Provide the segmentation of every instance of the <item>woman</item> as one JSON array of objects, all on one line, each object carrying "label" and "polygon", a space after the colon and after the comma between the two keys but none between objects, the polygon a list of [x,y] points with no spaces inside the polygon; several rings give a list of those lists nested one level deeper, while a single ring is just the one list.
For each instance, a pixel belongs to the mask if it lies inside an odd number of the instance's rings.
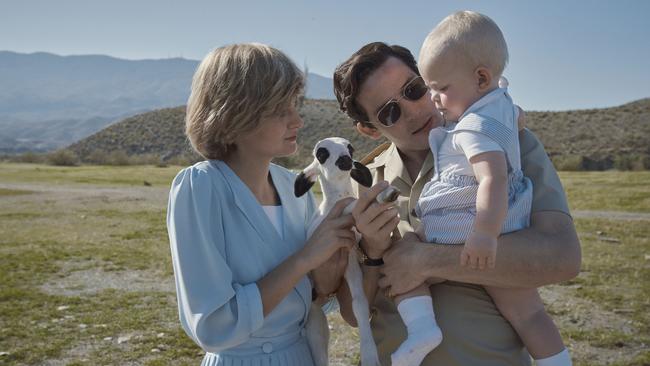
[{"label": "woman", "polygon": [[206,352],[202,365],[312,365],[313,361],[304,336],[305,317],[312,302],[312,288],[307,275],[340,249],[353,246],[354,235],[350,230],[353,221],[351,215],[340,215],[348,200],[339,202],[310,239],[306,241],[306,228],[316,206],[312,194],[297,198],[293,194],[294,173],[270,163],[273,158],[290,155],[296,151],[297,132],[304,125],[296,109],[304,86],[303,75],[291,60],[278,50],[259,44],[239,44],[216,49],[206,56],[195,73],[186,114],[186,133],[194,149],[207,160],[181,171],[172,182],[167,217],[181,323],[187,334]]}]

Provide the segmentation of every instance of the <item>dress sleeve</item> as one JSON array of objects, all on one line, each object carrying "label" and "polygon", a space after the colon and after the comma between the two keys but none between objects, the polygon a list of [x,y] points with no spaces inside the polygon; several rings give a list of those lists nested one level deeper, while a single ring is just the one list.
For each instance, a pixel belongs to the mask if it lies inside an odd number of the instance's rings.
[{"label": "dress sleeve", "polygon": [[260,293],[256,283],[242,284],[233,282],[233,275],[225,259],[225,237],[222,224],[220,202],[213,179],[208,171],[195,167],[190,167],[180,172],[173,181],[168,204],[167,222],[177,293],[180,321],[185,332],[202,348],[208,352],[219,352],[246,342],[252,333],[263,325],[263,308]]}]

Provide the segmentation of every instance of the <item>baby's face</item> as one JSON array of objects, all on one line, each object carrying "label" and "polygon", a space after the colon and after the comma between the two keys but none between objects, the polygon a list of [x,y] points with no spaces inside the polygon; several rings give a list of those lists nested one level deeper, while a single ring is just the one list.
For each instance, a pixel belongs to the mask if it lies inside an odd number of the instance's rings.
[{"label": "baby's face", "polygon": [[437,107],[442,113],[447,121],[457,121],[468,108],[481,97],[479,90],[478,80],[473,71],[461,64],[455,64],[450,59],[432,63],[429,66],[422,74],[423,79],[432,91],[431,96]]}]

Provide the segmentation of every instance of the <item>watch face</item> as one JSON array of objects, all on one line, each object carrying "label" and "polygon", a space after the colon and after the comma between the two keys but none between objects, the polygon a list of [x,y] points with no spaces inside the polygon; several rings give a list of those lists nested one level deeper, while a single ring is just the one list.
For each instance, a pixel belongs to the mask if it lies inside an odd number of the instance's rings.
[{"label": "watch face", "polygon": [[367,266],[380,266],[384,264],[383,258],[373,259],[366,257],[364,260],[363,264]]}]

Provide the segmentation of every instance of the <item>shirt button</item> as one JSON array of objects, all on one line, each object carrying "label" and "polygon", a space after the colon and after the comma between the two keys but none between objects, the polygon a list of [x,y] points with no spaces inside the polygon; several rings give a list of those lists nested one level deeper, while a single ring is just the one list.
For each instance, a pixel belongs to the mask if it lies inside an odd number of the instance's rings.
[{"label": "shirt button", "polygon": [[272,352],[273,351],[273,347],[272,344],[267,342],[262,345],[262,349],[264,353],[268,354]]}]

